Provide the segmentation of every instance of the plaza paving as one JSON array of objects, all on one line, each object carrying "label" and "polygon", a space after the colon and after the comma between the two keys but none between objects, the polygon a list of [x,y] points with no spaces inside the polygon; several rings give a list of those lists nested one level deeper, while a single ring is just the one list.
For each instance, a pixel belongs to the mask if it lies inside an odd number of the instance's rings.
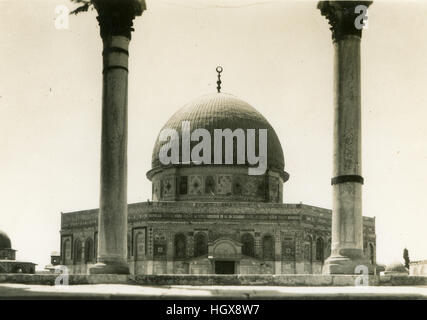
[{"label": "plaza paving", "polygon": [[23,284],[0,283],[0,299],[189,299],[305,299],[418,299],[427,300],[427,286],[395,286],[325,287],[292,287],[270,286],[189,286],[183,285],[161,286],[146,286],[122,284],[102,284],[59,286]]}]

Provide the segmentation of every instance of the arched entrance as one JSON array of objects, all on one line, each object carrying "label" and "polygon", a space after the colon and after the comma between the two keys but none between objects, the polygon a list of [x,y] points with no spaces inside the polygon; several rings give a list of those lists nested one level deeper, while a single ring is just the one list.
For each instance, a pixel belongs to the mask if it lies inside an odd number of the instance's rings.
[{"label": "arched entrance", "polygon": [[241,254],[242,244],[230,239],[219,239],[209,245],[209,257],[212,261],[213,273],[218,274],[234,274],[238,273],[238,268],[239,262],[241,258]]}]

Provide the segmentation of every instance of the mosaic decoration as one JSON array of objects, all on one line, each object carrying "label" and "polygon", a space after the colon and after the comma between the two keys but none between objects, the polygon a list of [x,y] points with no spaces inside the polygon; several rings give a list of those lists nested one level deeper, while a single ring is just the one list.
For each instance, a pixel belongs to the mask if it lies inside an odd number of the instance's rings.
[{"label": "mosaic decoration", "polygon": [[137,257],[144,256],[146,252],[146,233],[145,229],[139,229],[135,234],[135,253]]},{"label": "mosaic decoration", "polygon": [[217,184],[216,188],[217,190],[217,194],[223,195],[227,195],[231,194],[232,190],[232,176],[230,175],[217,175]]},{"label": "mosaic decoration", "polygon": [[175,180],[173,176],[168,176],[163,179],[162,189],[163,195],[163,197],[173,196],[175,193]]},{"label": "mosaic decoration", "polygon": [[282,243],[282,255],[285,260],[294,260],[295,256],[295,248],[294,239],[292,238],[285,238]]},{"label": "mosaic decoration", "polygon": [[246,180],[246,182],[243,186],[243,192],[245,196],[254,197],[255,197],[259,196],[258,189],[260,184],[264,185],[263,184],[264,177],[252,176],[248,176]]},{"label": "mosaic decoration", "polygon": [[156,231],[154,235],[154,250],[153,255],[156,257],[161,257],[166,256],[167,250],[167,245],[166,236],[164,232],[160,231]]},{"label": "mosaic decoration", "polygon": [[232,255],[236,253],[236,251],[232,244],[228,242],[220,242],[214,249],[214,254],[222,256],[221,255],[227,256],[228,255]]},{"label": "mosaic decoration", "polygon": [[203,187],[202,176],[194,175],[190,176],[189,177],[189,194],[192,195],[201,195],[203,191]]}]

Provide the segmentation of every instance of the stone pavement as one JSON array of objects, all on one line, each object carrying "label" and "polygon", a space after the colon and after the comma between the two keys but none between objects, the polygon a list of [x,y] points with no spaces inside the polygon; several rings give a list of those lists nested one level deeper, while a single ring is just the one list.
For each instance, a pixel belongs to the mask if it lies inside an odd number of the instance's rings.
[{"label": "stone pavement", "polygon": [[182,299],[186,300],[203,299],[337,299],[341,300],[356,299],[417,299],[427,300],[427,286],[357,286],[325,287],[320,286],[314,287],[251,286],[194,286],[182,285],[160,286],[146,286],[123,284],[98,284],[63,286],[37,285],[33,284],[0,283],[0,299],[128,299]]}]

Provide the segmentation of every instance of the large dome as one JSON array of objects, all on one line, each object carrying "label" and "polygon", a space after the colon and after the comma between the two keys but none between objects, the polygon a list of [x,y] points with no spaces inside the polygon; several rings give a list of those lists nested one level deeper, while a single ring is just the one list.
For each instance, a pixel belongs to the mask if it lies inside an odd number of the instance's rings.
[{"label": "large dome", "polygon": [[11,249],[11,241],[7,234],[4,232],[0,230],[0,249]]},{"label": "large dome", "polygon": [[[191,125],[191,132],[198,128],[205,128],[214,138],[214,129],[228,129],[234,130],[240,128],[247,132],[246,129],[256,129],[256,135],[258,138],[258,129],[267,129],[267,169],[278,172],[286,182],[288,174],[284,172],[284,157],[282,148],[277,135],[272,127],[268,122],[257,110],[247,103],[239,99],[232,95],[223,93],[216,93],[202,96],[192,101],[179,110],[168,120],[162,129],[175,129],[181,136],[181,125],[183,121],[190,121]],[[152,169],[158,169],[165,166],[159,161],[159,153],[160,149],[164,143],[157,139],[153,150],[152,159]],[[258,154],[258,140],[256,143],[256,151]],[[236,154],[236,143],[234,143],[234,154]],[[199,142],[192,142],[192,146],[196,145]],[[212,151],[212,164],[214,155]]]}]

